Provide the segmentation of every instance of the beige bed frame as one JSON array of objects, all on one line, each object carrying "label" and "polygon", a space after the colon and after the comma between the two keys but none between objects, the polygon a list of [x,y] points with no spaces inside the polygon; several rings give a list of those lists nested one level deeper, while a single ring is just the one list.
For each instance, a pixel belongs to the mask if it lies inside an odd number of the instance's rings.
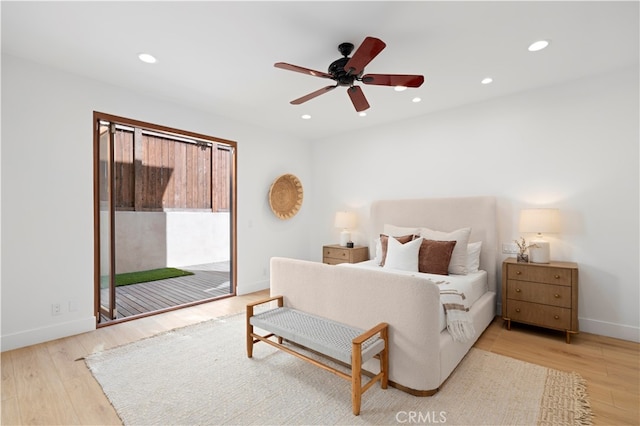
[{"label": "beige bed frame", "polygon": [[[491,197],[471,197],[388,201],[377,201],[372,204],[370,221],[372,236],[379,234],[386,223],[398,226],[425,227],[445,231],[471,226],[471,241],[483,240],[480,265],[488,274],[489,291],[473,304],[470,311],[476,333],[475,339],[463,343],[455,342],[446,330],[441,332],[439,327],[440,297],[438,286],[417,277],[394,274],[382,271],[353,268],[342,268],[317,262],[280,258],[271,259],[271,295],[284,295],[284,305],[296,309],[364,329],[373,324],[384,322],[389,325],[389,385],[418,396],[429,396],[437,391],[473,345],[479,336],[495,317],[497,278],[497,244],[495,199]],[[363,368],[377,374],[379,369],[376,363],[364,363]]]}]

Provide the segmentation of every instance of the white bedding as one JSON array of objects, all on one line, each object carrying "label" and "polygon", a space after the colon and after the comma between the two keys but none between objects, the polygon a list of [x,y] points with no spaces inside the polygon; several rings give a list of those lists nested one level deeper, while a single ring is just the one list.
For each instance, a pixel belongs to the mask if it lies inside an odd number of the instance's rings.
[{"label": "white bedding", "polygon": [[[349,267],[375,270],[410,276],[421,277],[436,283],[443,288],[451,288],[465,294],[467,305],[470,307],[484,294],[488,291],[488,287],[487,272],[482,270],[464,275],[438,275],[387,268],[380,267],[375,260],[371,260],[354,264],[344,263],[335,266],[345,267]],[[441,304],[439,315],[439,331],[444,331],[447,327],[446,319],[444,309]]]}]

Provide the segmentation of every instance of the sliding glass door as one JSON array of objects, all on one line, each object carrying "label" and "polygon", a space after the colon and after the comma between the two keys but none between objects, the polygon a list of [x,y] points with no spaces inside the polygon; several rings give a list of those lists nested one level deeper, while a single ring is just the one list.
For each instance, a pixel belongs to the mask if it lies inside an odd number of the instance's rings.
[{"label": "sliding glass door", "polygon": [[235,294],[236,260],[236,142],[229,141],[101,113],[94,113],[94,192],[96,317],[99,325],[200,303]]},{"label": "sliding glass door", "polygon": [[97,213],[95,219],[98,230],[95,241],[96,246],[95,277],[98,286],[96,302],[96,314],[99,323],[101,318],[112,320],[116,318],[116,303],[114,279],[115,271],[114,253],[115,245],[111,243],[114,239],[114,192],[112,188],[113,177],[115,124],[102,120],[96,120],[95,126],[97,145],[96,160],[94,164],[94,190],[97,194]]}]

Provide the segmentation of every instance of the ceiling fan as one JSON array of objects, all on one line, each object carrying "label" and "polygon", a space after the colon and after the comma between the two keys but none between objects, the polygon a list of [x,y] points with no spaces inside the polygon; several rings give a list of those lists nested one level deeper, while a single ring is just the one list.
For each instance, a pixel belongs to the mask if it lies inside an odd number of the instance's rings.
[{"label": "ceiling fan", "polygon": [[347,92],[357,112],[365,111],[370,107],[361,88],[353,83],[358,81],[368,85],[416,87],[420,87],[424,81],[424,77],[420,75],[390,74],[364,74],[364,68],[387,46],[382,40],[372,37],[366,37],[350,59],[349,57],[355,46],[351,43],[342,43],[337,47],[343,57],[331,63],[328,68],[328,73],[314,70],[282,62],[275,63],[274,67],[302,73],[317,77],[330,79],[335,81],[335,85],[327,86],[290,102],[294,105],[298,105],[330,91],[339,86],[347,86]]}]

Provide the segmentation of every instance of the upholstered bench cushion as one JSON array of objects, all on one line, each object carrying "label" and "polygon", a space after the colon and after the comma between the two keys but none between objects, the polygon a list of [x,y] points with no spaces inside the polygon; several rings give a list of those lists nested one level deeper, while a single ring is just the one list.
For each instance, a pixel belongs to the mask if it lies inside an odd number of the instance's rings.
[{"label": "upholstered bench cushion", "polygon": [[[351,365],[352,340],[366,331],[321,317],[284,307],[280,307],[253,315],[250,319],[251,325],[273,333],[278,336]],[[367,361],[384,349],[384,341],[376,335],[363,343],[362,348],[362,362]]]}]

